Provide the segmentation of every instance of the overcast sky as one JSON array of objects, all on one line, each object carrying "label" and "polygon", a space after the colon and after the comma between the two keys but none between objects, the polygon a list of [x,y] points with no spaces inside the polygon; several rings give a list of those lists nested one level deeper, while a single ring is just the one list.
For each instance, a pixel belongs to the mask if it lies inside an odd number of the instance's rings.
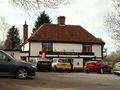
[{"label": "overcast sky", "polygon": [[[60,6],[59,9],[50,9],[44,8],[46,9],[40,9],[42,10],[40,11],[45,10],[48,15],[49,15],[51,20],[53,21],[51,22],[57,24],[57,17],[60,16],[65,16],[66,18],[66,24],[80,25],[92,34],[97,37],[99,37],[103,39],[106,43],[105,48],[107,48],[109,53],[113,51],[115,51],[115,47],[112,41],[108,35],[108,34],[104,26],[104,24],[105,18],[104,18],[107,14],[113,10],[112,7],[112,0],[68,0],[70,1],[70,5],[64,6]],[[8,3],[8,0],[0,0],[0,16],[2,16],[6,18],[6,20],[9,24],[10,25],[15,25],[19,28],[21,37],[22,37],[22,28],[25,21],[26,21],[29,26],[29,37],[32,31],[32,27],[34,26],[34,22],[37,17],[34,14],[30,17],[25,13],[21,10],[12,6]]]}]

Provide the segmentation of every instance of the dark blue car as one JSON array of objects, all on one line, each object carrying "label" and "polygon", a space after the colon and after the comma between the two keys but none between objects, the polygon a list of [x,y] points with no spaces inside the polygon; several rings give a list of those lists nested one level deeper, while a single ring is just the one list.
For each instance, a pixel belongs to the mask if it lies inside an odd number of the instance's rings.
[{"label": "dark blue car", "polygon": [[13,75],[17,77],[17,78],[24,79],[30,76],[35,76],[36,69],[35,66],[32,65],[32,64],[22,61],[19,60],[19,61],[15,59],[6,53],[4,51],[0,50],[0,75],[3,75],[1,76],[6,75]]}]

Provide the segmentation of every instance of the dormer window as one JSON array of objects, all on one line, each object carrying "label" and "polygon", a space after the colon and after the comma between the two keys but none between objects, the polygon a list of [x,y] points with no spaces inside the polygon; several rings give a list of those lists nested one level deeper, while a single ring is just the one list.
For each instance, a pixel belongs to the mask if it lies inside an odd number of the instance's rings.
[{"label": "dormer window", "polygon": [[83,50],[81,51],[86,52],[92,52],[92,45],[90,44],[83,44]]}]

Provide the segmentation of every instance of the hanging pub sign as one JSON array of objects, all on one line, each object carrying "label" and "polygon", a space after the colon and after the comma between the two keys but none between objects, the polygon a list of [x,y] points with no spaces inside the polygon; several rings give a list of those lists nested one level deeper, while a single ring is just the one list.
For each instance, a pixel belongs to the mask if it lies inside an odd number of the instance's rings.
[{"label": "hanging pub sign", "polygon": [[41,55],[42,58],[45,58],[46,56],[46,52],[45,48],[42,48]]}]

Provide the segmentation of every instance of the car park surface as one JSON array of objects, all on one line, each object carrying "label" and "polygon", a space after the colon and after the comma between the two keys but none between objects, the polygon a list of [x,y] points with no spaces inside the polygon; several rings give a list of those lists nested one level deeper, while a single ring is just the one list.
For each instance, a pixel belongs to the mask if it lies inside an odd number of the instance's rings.
[{"label": "car park surface", "polygon": [[9,55],[3,51],[1,49],[0,54],[0,74],[1,76],[12,75],[18,78],[23,79],[24,79],[30,76],[35,76],[36,69],[35,66],[32,65],[32,64],[19,60],[17,60]]},{"label": "car park surface", "polygon": [[89,73],[89,74],[77,72],[78,73],[69,73],[63,72],[65,73],[57,72],[37,72],[36,75],[36,77],[33,77],[28,79],[18,80],[20,79],[15,79],[11,77],[0,77],[0,89],[3,90],[120,90],[120,77],[112,74],[103,74]]}]

